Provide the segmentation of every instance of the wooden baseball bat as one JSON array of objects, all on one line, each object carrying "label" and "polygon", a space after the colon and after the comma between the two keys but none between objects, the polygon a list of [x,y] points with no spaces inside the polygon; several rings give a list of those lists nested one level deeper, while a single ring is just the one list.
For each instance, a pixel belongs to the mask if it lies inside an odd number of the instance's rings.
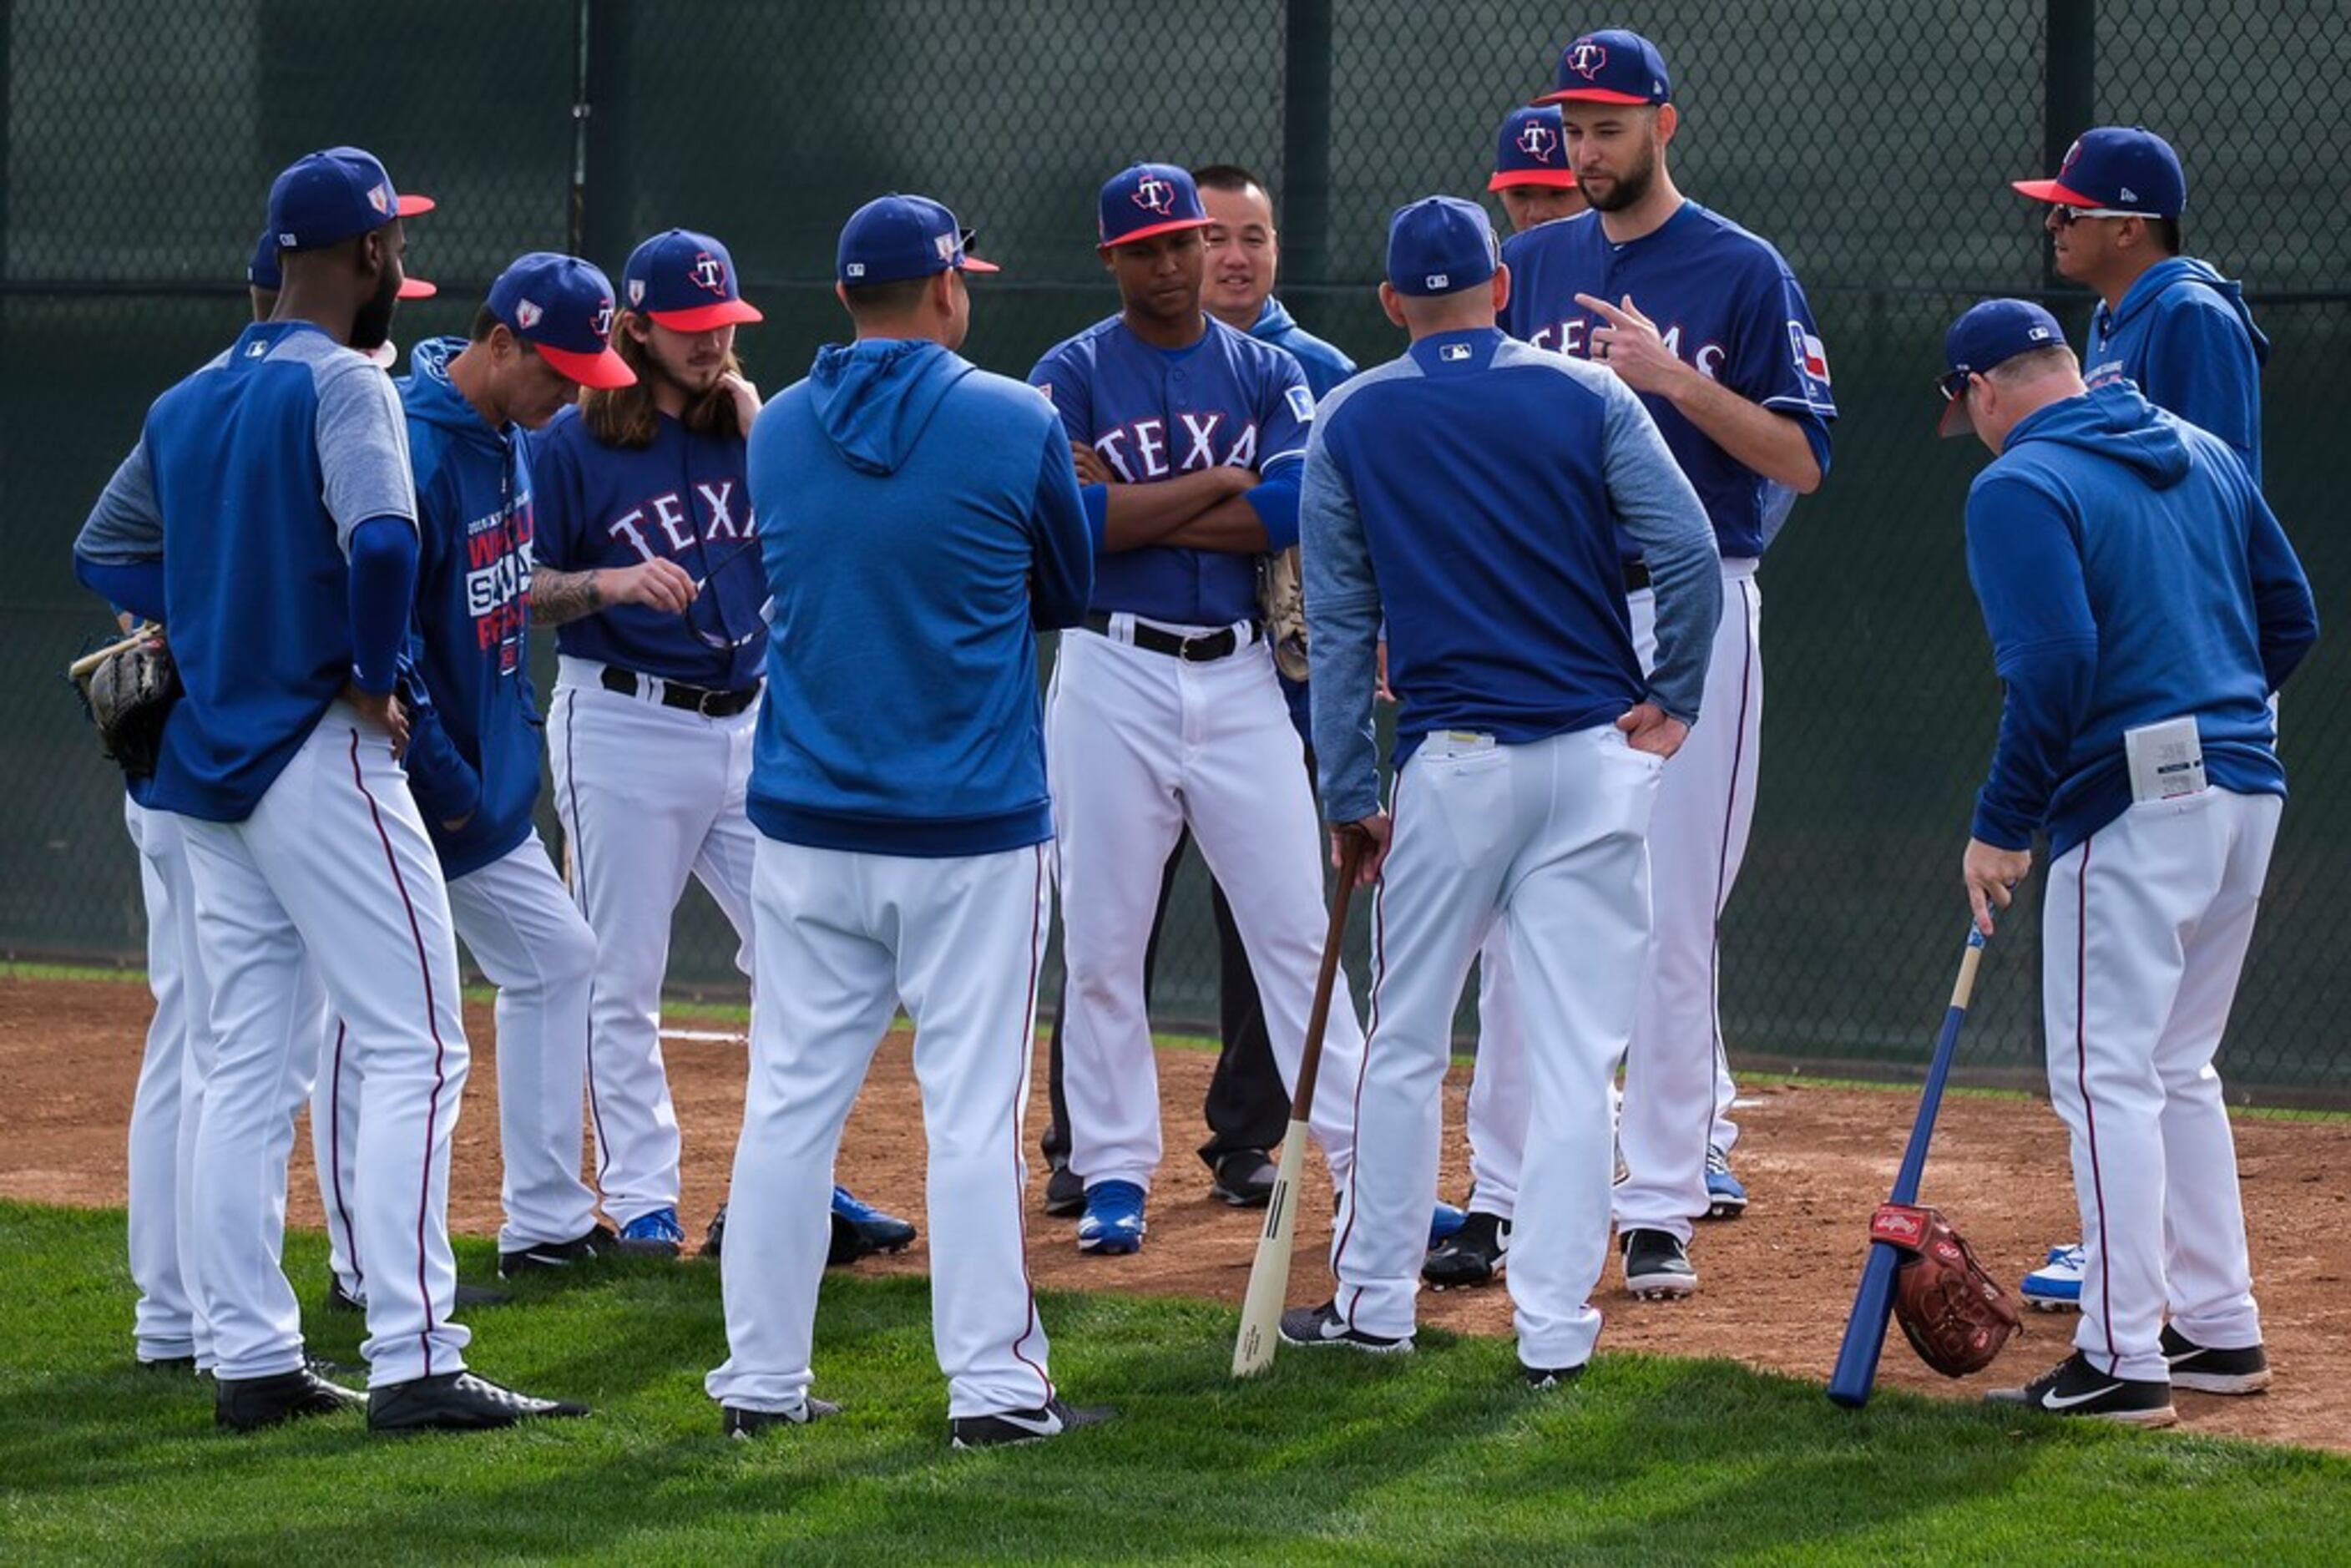
[{"label": "wooden baseball bat", "polygon": [[[1896,1271],[1902,1256],[1901,1249],[1886,1242],[1873,1240],[1826,1394],[1832,1402],[1846,1408],[1861,1408],[1870,1396],[1891,1312]],[[1980,931],[1970,923],[1967,946],[1924,1086],[1921,1101],[1889,1201],[1906,1205],[1915,1203],[1941,1096],[1969,1006],[1985,940]]]},{"label": "wooden baseball bat", "polygon": [[152,623],[142,623],[120,639],[80,656],[69,664],[68,674],[69,679],[79,681],[89,674],[108,658],[118,653],[135,647],[153,638],[158,629]]},{"label": "wooden baseball bat", "polygon": [[1306,1030],[1283,1148],[1247,1289],[1232,1365],[1235,1378],[1252,1376],[1271,1365],[1279,1341],[1279,1323],[1285,1304],[1295,1229],[1296,1200],[1323,1042],[1338,971],[1340,953],[1353,886],[1370,841],[1367,835],[1351,832],[1345,836],[1319,975]]}]

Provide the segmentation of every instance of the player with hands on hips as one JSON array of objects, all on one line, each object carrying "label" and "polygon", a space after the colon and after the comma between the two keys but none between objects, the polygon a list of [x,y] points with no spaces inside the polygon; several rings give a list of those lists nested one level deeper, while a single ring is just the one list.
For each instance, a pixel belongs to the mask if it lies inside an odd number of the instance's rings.
[{"label": "player with hands on hips", "polygon": [[[1334,1298],[1283,1316],[1284,1340],[1387,1353],[1412,1347],[1426,1195],[1435,1184],[1453,1018],[1471,961],[1499,925],[1523,994],[1529,1122],[1509,1274],[1522,1377],[1536,1388],[1573,1380],[1589,1361],[1601,1320],[1588,1300],[1606,1264],[1610,1223],[1610,1091],[1634,1025],[1649,931],[1648,832],[1662,773],[1697,720],[1723,588],[1705,511],[1640,402],[1620,378],[1506,339],[1495,323],[1512,286],[1483,211],[1454,197],[1430,197],[1400,210],[1391,225],[1382,307],[1412,338],[1407,355],[1345,382],[1320,408],[1301,496],[1310,642],[1316,651],[1315,736],[1324,817],[1374,843],[1358,876],[1375,883],[1372,1030],[1353,1087],[1359,1146],[1378,1153],[1353,1163],[1333,1260]],[[1384,624],[1398,710],[1395,779],[1383,811],[1372,721],[1375,643]],[[1646,677],[1630,635],[1620,539],[1642,549],[1656,591],[1656,658]]]},{"label": "player with hands on hips", "polygon": [[1970,486],[1966,510],[1967,559],[2005,695],[1988,777],[1979,794],[1961,873],[1979,928],[1987,932],[2029,872],[2033,836],[2049,840],[2043,945],[2043,1020],[2052,1103],[2068,1131],[2085,1250],[2074,1354],[2041,1377],[1988,1399],[2140,1425],[2169,1425],[2173,1386],[2221,1394],[2255,1393],[2271,1380],[2252,1289],[2231,1132],[2214,1061],[2244,962],[2286,791],[2268,697],[2293,673],[2318,634],[2311,590],[2287,538],[2238,455],[2219,438],[2155,408],[2126,382],[2087,388],[2053,319],[2037,304],[1996,298],[1965,312],[1947,334],[1944,434],[1974,434],[1996,457]]}]

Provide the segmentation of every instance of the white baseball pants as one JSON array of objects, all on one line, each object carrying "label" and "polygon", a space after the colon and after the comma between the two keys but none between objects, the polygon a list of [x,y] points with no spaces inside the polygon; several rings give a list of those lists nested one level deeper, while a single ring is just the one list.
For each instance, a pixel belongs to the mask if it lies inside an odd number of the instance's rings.
[{"label": "white baseball pants", "polygon": [[2136,805],[2050,866],[2043,929],[2044,1028],[2053,1104],[2068,1129],[2085,1255],[2075,1347],[2108,1375],[2148,1381],[2169,1376],[2158,1339],[2166,1315],[2190,1342],[2210,1348],[2241,1349],[2261,1343],[2231,1130],[2214,1063],[2247,951],[2283,802],[2278,796],[2237,794],[2216,788],[2185,799]]},{"label": "white baseball pants", "polygon": [[[1159,1094],[1145,1004],[1143,961],[1165,861],[1186,823],[1228,899],[1263,1004],[1271,1046],[1285,1085],[1294,1089],[1328,917],[1322,904],[1322,840],[1299,737],[1289,717],[1266,646],[1257,642],[1221,660],[1192,663],[1116,639],[1131,617],[1113,617],[1113,636],[1072,630],[1062,634],[1047,716],[1048,765],[1054,790],[1070,1016],[1063,1022],[1064,1084],[1071,1122],[1071,1165],[1089,1186],[1119,1179],[1148,1187],[1162,1154]],[[1353,1082],[1362,1048],[1362,1030],[1342,974],[1328,1020],[1311,1129],[1337,1181],[1343,1179],[1354,1148],[1350,1108],[1334,1086]]]},{"label": "white baseball pants", "polygon": [[1504,929],[1498,919],[1479,951],[1479,1031],[1466,1109],[1474,1210],[1512,1219],[1522,1170],[1530,1113],[1524,1046],[1525,1012]]},{"label": "white baseball pants", "polygon": [[1022,1123],[1034,1045],[1036,988],[1050,914],[1049,845],[965,858],[920,859],[819,850],[762,839],[756,849],[757,962],[764,972],[796,977],[761,991],[754,1006],[747,1105],[733,1171],[722,1278],[729,1359],[705,1377],[705,1390],[722,1405],[763,1412],[796,1410],[809,1391],[815,1314],[830,1237],[829,1197],[844,1122],[901,999],[914,1023],[914,1058],[928,1146],[926,1186],[935,1350],[948,1383],[951,1418],[1040,1406],[1053,1397],[1046,1334],[1037,1317],[1024,1259]]},{"label": "white baseball pants", "polygon": [[345,704],[334,704],[244,822],[183,821],[203,968],[212,983],[213,1047],[195,1152],[195,1225],[205,1306],[221,1379],[241,1379],[290,1373],[303,1364],[299,1307],[277,1256],[286,1180],[287,1086],[298,1060],[316,1052],[320,1030],[298,1012],[306,951],[348,1033],[365,1091],[359,1130],[354,1237],[370,1270],[366,1354],[371,1387],[461,1370],[469,1331],[450,1321],[456,1276],[446,1228],[448,1155],[469,1054],[458,1010],[455,956],[445,893],[434,852],[387,737]]},{"label": "white baseball pants", "polygon": [[690,875],[701,880],[738,935],[737,967],[753,976],[751,883],[755,839],[745,810],[757,706],[717,719],[601,687],[601,664],[564,656],[547,726],[552,779],[573,898],[596,936],[587,1076],[598,1177],[606,1213],[620,1226],[680,1201],[680,1138],[660,1042],[661,999],[675,907]]},{"label": "white baseball pants", "polygon": [[1611,725],[1530,743],[1452,754],[1425,747],[1408,760],[1394,786],[1394,838],[1375,904],[1373,1026],[1355,1087],[1358,1139],[1378,1156],[1356,1162],[1346,1187],[1334,1256],[1337,1308],[1355,1330],[1381,1336],[1410,1335],[1438,1155],[1442,1090],[1455,1007],[1486,926],[1499,915],[1524,1001],[1529,1128],[1508,1272],[1521,1362],[1546,1369],[1582,1365],[1591,1355],[1601,1317],[1588,1301],[1608,1257],[1611,1175],[1610,1088],[1633,1026],[1649,924],[1647,830],[1662,764],[1631,747]]}]

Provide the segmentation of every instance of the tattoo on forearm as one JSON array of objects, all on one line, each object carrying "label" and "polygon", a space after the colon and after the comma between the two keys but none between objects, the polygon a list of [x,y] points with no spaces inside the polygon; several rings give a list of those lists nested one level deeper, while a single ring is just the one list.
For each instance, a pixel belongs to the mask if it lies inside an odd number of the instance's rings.
[{"label": "tattoo on forearm", "polygon": [[604,606],[598,586],[596,570],[566,572],[539,568],[533,570],[530,592],[532,620],[544,626],[559,625],[600,612]]}]

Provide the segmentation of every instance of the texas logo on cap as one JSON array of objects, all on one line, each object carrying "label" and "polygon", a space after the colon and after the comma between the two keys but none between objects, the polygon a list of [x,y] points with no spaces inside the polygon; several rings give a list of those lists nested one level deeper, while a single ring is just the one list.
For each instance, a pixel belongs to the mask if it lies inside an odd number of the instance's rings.
[{"label": "texas logo on cap", "polygon": [[1659,106],[1670,101],[1670,82],[1662,56],[1654,44],[1640,35],[1625,29],[1607,29],[1578,37],[1562,50],[1554,71],[1554,90],[1535,100],[1540,104],[1575,101]]},{"label": "texas logo on cap", "polygon": [[1539,122],[1529,122],[1521,131],[1514,142],[1520,152],[1539,163],[1549,164],[1559,145],[1559,137],[1551,128]]},{"label": "texas logo on cap", "polygon": [[730,254],[721,243],[707,235],[674,228],[643,241],[630,256],[623,271],[623,287],[631,308],[670,329],[696,334],[730,325],[754,323],[764,319],[760,312],[740,298]]},{"label": "texas logo on cap", "polygon": [[1182,229],[1205,228],[1209,221],[1191,176],[1182,168],[1168,164],[1137,163],[1120,172],[1102,186],[1098,205],[1098,242],[1102,247],[1113,246]]},{"label": "texas logo on cap", "polygon": [[1560,109],[1556,105],[1540,104],[1515,109],[1505,120],[1498,138],[1494,170],[1487,187],[1490,192],[1526,186],[1572,188],[1577,183],[1564,159],[1564,125]]}]

